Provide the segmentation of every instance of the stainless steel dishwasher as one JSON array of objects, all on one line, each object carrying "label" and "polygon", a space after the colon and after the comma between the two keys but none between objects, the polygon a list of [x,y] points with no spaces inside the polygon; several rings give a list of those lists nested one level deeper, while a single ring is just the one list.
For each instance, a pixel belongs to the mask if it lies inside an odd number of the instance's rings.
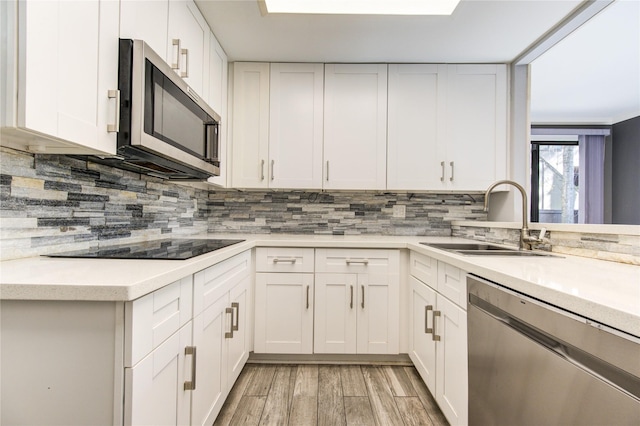
[{"label": "stainless steel dishwasher", "polygon": [[640,338],[615,330],[510,290],[486,280],[468,276],[468,294],[469,425],[640,425]]}]

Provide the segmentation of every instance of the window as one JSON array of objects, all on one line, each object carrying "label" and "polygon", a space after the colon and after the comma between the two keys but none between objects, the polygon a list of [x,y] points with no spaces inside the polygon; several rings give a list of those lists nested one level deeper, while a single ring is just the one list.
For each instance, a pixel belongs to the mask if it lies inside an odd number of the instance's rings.
[{"label": "window", "polygon": [[578,141],[533,141],[531,146],[532,160],[532,168],[531,172],[532,182],[531,220],[535,222],[558,223],[578,223],[580,202],[579,198],[580,194],[579,186],[580,180]]}]

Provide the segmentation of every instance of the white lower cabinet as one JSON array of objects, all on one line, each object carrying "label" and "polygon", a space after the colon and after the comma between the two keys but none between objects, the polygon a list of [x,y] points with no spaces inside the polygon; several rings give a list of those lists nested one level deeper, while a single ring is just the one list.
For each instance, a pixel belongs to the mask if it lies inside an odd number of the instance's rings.
[{"label": "white lower cabinet", "polygon": [[[463,425],[468,423],[468,383],[467,360],[467,311],[455,303],[460,303],[460,298],[453,302],[443,295],[440,289],[448,289],[450,295],[456,281],[461,285],[454,294],[466,294],[466,283],[464,279],[456,280],[452,278],[465,276],[465,272],[446,263],[412,252],[411,257],[410,276],[411,299],[410,344],[409,356],[449,422],[453,425]],[[424,265],[436,266],[438,274],[427,273],[431,268]],[[427,283],[417,278],[427,278]]]},{"label": "white lower cabinet", "polygon": [[255,325],[255,340],[254,349],[256,353],[312,354],[313,350],[314,274],[314,249],[302,248],[258,248],[256,252]]},{"label": "white lower cabinet", "polygon": [[395,250],[361,249],[314,249],[298,248],[259,248],[256,253],[255,344],[255,353],[312,354],[399,354],[399,252]]},{"label": "white lower cabinet", "polygon": [[256,277],[256,300],[261,302],[256,304],[255,347],[255,353],[272,353],[309,354],[313,352],[313,302],[314,280],[313,274],[295,273],[258,273]]},{"label": "white lower cabinet", "polygon": [[221,409],[225,399],[248,358],[249,350],[248,332],[250,305],[251,259],[250,252],[246,252],[199,272],[194,275],[194,325],[193,338],[196,349],[195,367],[197,371],[192,399],[191,425],[211,425]]},{"label": "white lower cabinet", "polygon": [[184,383],[191,379],[193,372],[192,367],[187,358],[185,348],[191,348],[191,323],[188,323],[139,362],[134,367],[125,369],[125,410],[124,423],[128,425],[188,425],[190,421],[190,410],[191,392],[184,389]]},{"label": "white lower cabinet", "polygon": [[125,305],[125,367],[124,425],[160,425],[164,424],[193,425],[212,425],[221,408],[225,399],[248,358],[249,346],[251,263],[251,252],[246,251]]},{"label": "white lower cabinet", "polygon": [[316,249],[316,302],[314,324],[314,353],[353,354],[399,354],[399,254],[397,250],[346,249]]}]

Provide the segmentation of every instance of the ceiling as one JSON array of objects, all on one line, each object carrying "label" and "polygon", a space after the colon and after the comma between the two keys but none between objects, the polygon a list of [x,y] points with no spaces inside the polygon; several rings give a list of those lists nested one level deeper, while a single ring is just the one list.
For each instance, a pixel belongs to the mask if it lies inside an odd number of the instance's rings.
[{"label": "ceiling", "polygon": [[[451,16],[262,15],[257,0],[194,0],[231,61],[298,62],[353,62],[511,63],[584,2],[579,0],[462,0]],[[640,115],[640,2],[636,0],[618,0],[533,62],[531,89],[531,119],[533,124],[611,124]]]},{"label": "ceiling", "polygon": [[613,124],[640,115],[640,3],[636,0],[617,0],[534,61],[531,66],[531,94],[530,117],[533,124]]},{"label": "ceiling", "polygon": [[262,17],[257,0],[195,0],[197,4],[231,61],[300,62],[491,62],[510,62],[580,4],[581,0],[557,0],[551,1],[531,0],[462,0],[451,16],[268,15]]}]

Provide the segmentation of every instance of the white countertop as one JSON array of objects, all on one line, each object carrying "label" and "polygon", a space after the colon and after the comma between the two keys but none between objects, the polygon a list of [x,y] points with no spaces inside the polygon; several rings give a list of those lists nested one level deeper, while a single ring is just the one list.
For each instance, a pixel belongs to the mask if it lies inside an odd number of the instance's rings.
[{"label": "white countertop", "polygon": [[385,248],[410,249],[433,257],[469,272],[595,321],[640,337],[640,267],[636,266],[572,256],[554,257],[499,257],[465,256],[424,246],[420,242],[460,242],[469,240],[449,237],[265,235],[222,235],[216,234],[214,238],[245,239],[244,242],[187,260],[147,260],[79,259],[37,257],[0,262],[0,299],[35,300],[130,301],[244,251],[258,246],[285,247]]}]

